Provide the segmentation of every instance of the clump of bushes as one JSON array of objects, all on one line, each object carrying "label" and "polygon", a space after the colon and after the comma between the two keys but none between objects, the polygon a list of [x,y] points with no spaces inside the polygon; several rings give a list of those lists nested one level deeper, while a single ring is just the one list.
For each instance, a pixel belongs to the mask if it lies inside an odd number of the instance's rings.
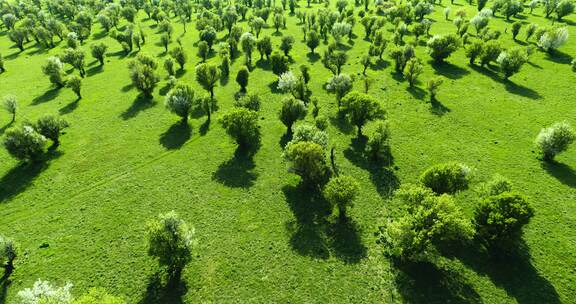
[{"label": "clump of bushes", "polygon": [[556,155],[568,149],[569,146],[573,143],[576,138],[576,134],[571,125],[566,122],[558,122],[547,128],[542,129],[536,138],[535,143],[536,148],[545,161],[552,161]]},{"label": "clump of bushes", "polygon": [[449,162],[451,163],[439,164],[431,167],[422,173],[420,177],[420,182],[425,186],[429,188],[437,194],[454,193],[461,190],[467,189],[470,178],[471,169],[465,165],[454,162]]}]

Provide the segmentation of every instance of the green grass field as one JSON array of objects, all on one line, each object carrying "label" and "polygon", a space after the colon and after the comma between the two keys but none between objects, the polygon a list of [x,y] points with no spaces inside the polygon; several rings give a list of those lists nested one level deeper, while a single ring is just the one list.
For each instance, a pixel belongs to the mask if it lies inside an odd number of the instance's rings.
[{"label": "green grass field", "polygon": [[[575,76],[569,64],[576,51],[576,15],[565,17],[572,38],[552,57],[539,50],[508,83],[494,67],[488,69],[469,66],[462,47],[442,65],[433,66],[423,43],[416,48],[417,56],[425,62],[424,72],[414,90],[395,71],[390,59],[372,66],[367,73],[375,81],[369,91],[385,107],[392,134],[391,145],[394,159],[391,167],[379,167],[366,162],[354,148],[355,128],[337,123],[335,98],[322,88],[331,74],[307,48],[296,16],[290,16],[282,35],[293,35],[297,41],[291,53],[293,70],[306,63],[311,69],[311,91],[320,101],[322,114],[332,118],[328,130],[340,171],[359,179],[363,190],[349,214],[351,221],[341,225],[317,199],[299,187],[299,177],[289,173],[282,156],[281,140],[286,130],[277,117],[283,95],[276,88],[277,78],[255,51],[248,91],[261,96],[261,146],[252,160],[234,156],[235,145],[216,120],[232,106],[239,88],[234,79],[244,60],[242,55],[234,60],[229,79],[219,82],[215,92],[219,108],[207,128],[205,117],[191,119],[187,129],[178,124],[179,118],[165,109],[166,72],[159,68],[162,79],[151,101],[142,100],[130,81],[127,64],[138,52],[125,56],[120,46],[95,23],[91,38],[80,47],[87,53],[87,76],[83,81],[83,98],[78,102],[70,89],[55,90],[40,69],[48,56],[63,53],[65,42],[48,51],[29,43],[21,54],[4,32],[0,32],[0,53],[5,57],[7,72],[0,74],[0,96],[15,94],[21,103],[15,126],[46,114],[60,114],[70,123],[60,145],[45,164],[21,165],[0,148],[0,233],[16,240],[22,249],[13,274],[0,292],[0,303],[17,303],[17,292],[40,278],[59,283],[72,282],[75,296],[97,285],[126,298],[129,303],[265,302],[308,303],[575,303],[576,289],[576,148],[560,155],[554,164],[542,165],[532,145],[540,129],[562,119],[576,125]],[[526,254],[505,263],[494,262],[474,249],[456,250],[435,262],[397,268],[383,254],[374,234],[385,220],[398,214],[401,207],[389,196],[399,183],[414,182],[429,165],[456,160],[474,167],[475,179],[471,189],[457,194],[458,202],[470,217],[478,199],[473,187],[497,172],[511,179],[517,189],[527,194],[537,214],[525,229]],[[192,261],[185,267],[181,285],[175,290],[155,290],[154,276],[159,266],[146,252],[145,223],[158,214],[173,210],[195,228],[198,241]],[[193,86],[198,96],[205,93],[195,80],[194,67],[199,61],[196,45],[198,38],[193,19],[186,34],[175,18],[175,37],[180,37],[190,59],[178,81]],[[360,57],[367,52],[370,42],[363,40],[364,32],[359,22],[354,26],[355,40],[345,43],[349,60],[342,72],[361,75]],[[137,19],[148,35],[141,52],[156,56],[160,64],[166,58],[155,24],[141,12]],[[490,27],[502,30],[501,42],[507,47],[525,44],[523,30],[515,43],[510,34],[511,24],[499,15],[490,21]],[[453,33],[456,27],[442,16],[448,1],[435,6],[431,34]],[[424,83],[435,74],[446,78],[437,97],[439,104],[430,105]],[[110,46],[103,69],[89,55],[89,46],[98,40]],[[532,16],[525,11],[518,20],[543,26],[552,24],[538,8]],[[477,8],[457,0],[452,12],[464,7],[471,18]],[[276,50],[281,38],[271,26],[259,35],[271,35]],[[9,127],[10,116],[0,112],[1,133]],[[355,90],[362,90],[362,81],[355,81]],[[208,62],[221,63],[213,53]],[[321,44],[317,51],[320,55],[328,44]],[[300,10],[307,10],[305,1],[300,1]],[[322,5],[312,3],[313,12]],[[247,21],[239,23],[248,31]],[[217,34],[223,40],[226,30]],[[309,113],[305,121],[314,122]]]}]

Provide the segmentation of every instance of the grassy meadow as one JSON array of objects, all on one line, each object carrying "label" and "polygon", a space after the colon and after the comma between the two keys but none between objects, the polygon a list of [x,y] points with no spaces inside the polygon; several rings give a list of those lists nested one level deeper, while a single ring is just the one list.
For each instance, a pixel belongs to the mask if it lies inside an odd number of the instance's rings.
[{"label": "grassy meadow", "polygon": [[[155,22],[141,12],[136,19],[148,36],[141,52],[158,57],[161,80],[150,101],[142,98],[130,82],[128,63],[138,52],[125,56],[120,45],[95,24],[90,38],[81,47],[87,54],[87,76],[83,80],[83,98],[78,101],[70,88],[54,89],[41,69],[47,57],[64,52],[65,41],[49,51],[29,43],[21,54],[9,39],[6,31],[0,32],[0,52],[5,58],[7,72],[0,74],[0,96],[15,94],[21,104],[14,126],[8,113],[0,112],[0,134],[26,120],[33,121],[45,114],[59,114],[71,124],[46,163],[22,165],[0,148],[0,233],[15,239],[21,248],[14,273],[0,291],[0,303],[17,303],[17,291],[30,286],[39,278],[59,283],[72,282],[77,295],[97,285],[134,303],[403,303],[574,303],[576,294],[576,148],[572,147],[547,166],[538,159],[532,144],[540,129],[562,119],[576,125],[575,90],[576,76],[569,65],[576,52],[576,15],[570,15],[562,22],[569,27],[571,39],[553,56],[537,50],[519,72],[506,82],[496,66],[485,68],[470,66],[461,47],[442,65],[433,64],[427,54],[424,36],[415,51],[424,62],[424,71],[414,89],[396,72],[386,52],[383,62],[375,62],[366,72],[373,82],[368,92],[385,107],[391,130],[392,165],[383,168],[365,161],[356,147],[356,128],[338,121],[335,98],[323,88],[332,73],[322,65],[320,55],[311,55],[303,40],[298,18],[287,13],[287,28],[277,33],[271,25],[259,34],[271,36],[276,50],[282,35],[293,35],[296,41],[291,54],[291,68],[296,71],[301,63],[310,66],[312,96],[320,99],[320,113],[330,118],[328,131],[340,171],[359,180],[362,190],[345,224],[339,223],[323,202],[299,186],[300,177],[289,173],[282,157],[282,139],[287,130],[277,117],[284,95],[276,87],[277,78],[256,51],[247,91],[263,98],[260,113],[261,146],[251,160],[235,154],[236,146],[216,120],[232,107],[239,88],[234,77],[245,61],[242,55],[234,59],[229,79],[221,79],[214,92],[219,106],[209,125],[204,117],[193,117],[186,128],[163,106],[168,84],[161,65],[166,57]],[[501,264],[472,249],[454,250],[437,261],[398,268],[385,257],[375,235],[382,223],[398,214],[402,207],[390,196],[400,183],[416,182],[421,172],[432,165],[450,161],[462,162],[474,168],[474,180],[470,189],[456,194],[458,203],[470,217],[479,199],[474,188],[497,172],[511,179],[517,189],[528,195],[536,214],[525,230],[523,255]],[[196,229],[197,242],[192,260],[185,268],[180,286],[170,291],[157,287],[158,264],[146,254],[145,222],[172,209]],[[200,62],[196,46],[198,38],[194,17],[186,33],[176,18],[172,22],[189,59],[178,81],[193,86],[198,97],[206,93],[195,80],[194,66]],[[477,7],[458,0],[435,5],[430,34],[455,33],[454,12],[463,7],[472,18]],[[349,58],[342,72],[360,77],[363,68],[359,61],[369,48],[361,23],[354,25],[355,40],[343,43]],[[523,28],[516,43],[510,33],[511,24],[498,14],[489,25],[502,31],[501,43],[506,47],[525,45]],[[445,78],[435,103],[431,104],[425,88],[426,80],[438,75]],[[105,64],[102,68],[90,55],[90,45],[101,41],[109,46]],[[530,15],[527,9],[514,20],[551,26],[539,7]],[[306,1],[300,1],[298,10],[317,10],[321,4],[306,8]],[[444,20],[443,9],[452,6],[451,19]],[[207,62],[221,63],[214,51]],[[363,90],[362,80],[356,80],[354,90]],[[328,45],[322,42],[315,53],[321,54]],[[217,38],[224,40],[227,31],[220,31]],[[246,31],[250,29],[246,21],[240,21]],[[310,112],[305,121],[314,122]],[[66,71],[78,74],[67,65]],[[415,40],[411,34],[404,41]]]}]

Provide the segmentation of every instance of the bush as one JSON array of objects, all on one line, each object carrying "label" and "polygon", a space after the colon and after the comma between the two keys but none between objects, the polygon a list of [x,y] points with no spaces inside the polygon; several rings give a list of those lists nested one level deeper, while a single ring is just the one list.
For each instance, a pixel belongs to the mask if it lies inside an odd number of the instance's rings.
[{"label": "bush", "polygon": [[196,67],[196,80],[204,89],[210,93],[210,98],[214,99],[214,89],[220,76],[219,70],[217,66],[210,64],[203,63]]},{"label": "bush", "polygon": [[324,115],[320,115],[315,118],[315,125],[318,129],[323,131],[327,129],[329,124],[328,121],[328,120]]},{"label": "bush", "polygon": [[279,47],[284,53],[285,56],[289,56],[289,53],[292,48],[295,41],[293,37],[291,36],[283,36],[281,40],[281,43]]},{"label": "bush", "polygon": [[15,120],[16,114],[17,113],[18,105],[16,96],[12,95],[8,95],[3,98],[3,101],[2,105],[5,110],[12,116],[11,122],[12,124]]},{"label": "bush", "polygon": [[46,62],[46,64],[42,66],[42,72],[49,77],[50,82],[54,84],[59,88],[64,86],[63,75],[63,65],[58,57],[49,57]]},{"label": "bush", "polygon": [[470,58],[469,59],[469,62],[472,66],[477,58],[482,54],[483,48],[483,43],[480,41],[476,40],[465,49],[466,57]]},{"label": "bush", "polygon": [[273,73],[278,76],[288,71],[288,61],[285,56],[277,52],[274,52],[271,56],[271,64]]},{"label": "bush", "polygon": [[18,296],[21,304],[37,304],[42,303],[52,304],[50,303],[67,304],[72,303],[72,296],[70,290],[73,286],[72,284],[68,283],[63,286],[58,287],[49,282],[38,279],[31,288],[27,288],[18,292]]},{"label": "bush", "polygon": [[552,161],[556,155],[568,149],[569,145],[573,143],[576,138],[576,134],[570,124],[565,122],[554,123],[551,127],[541,129],[535,141],[536,148],[540,153],[545,161]]},{"label": "bush", "polygon": [[575,9],[575,5],[572,1],[568,0],[562,0],[560,1],[559,1],[555,9],[557,16],[557,20],[559,20],[560,21],[563,17],[573,13]]},{"label": "bush", "polygon": [[174,64],[174,60],[171,58],[167,58],[164,62],[164,68],[170,77],[175,75]]},{"label": "bush", "polygon": [[486,242],[486,244],[492,248],[499,249],[511,249],[518,241],[522,234],[522,227],[529,223],[530,219],[534,215],[534,211],[530,206],[525,196],[511,192],[505,192],[498,195],[489,197],[482,201],[477,207],[475,211],[475,224],[479,238]]},{"label": "bush", "polygon": [[13,157],[21,161],[38,161],[44,152],[46,141],[45,137],[34,130],[34,128],[30,126],[23,126],[22,128],[7,130],[3,143],[9,154]]},{"label": "bush", "polygon": [[461,190],[467,189],[470,176],[470,168],[460,163],[450,162],[451,163],[439,164],[431,167],[422,173],[420,177],[420,182],[438,194],[450,193],[454,193]]},{"label": "bush", "polygon": [[235,106],[245,108],[256,112],[259,111],[261,103],[259,95],[255,94],[249,94],[241,97],[235,102]]},{"label": "bush", "polygon": [[78,99],[82,99],[81,92],[82,81],[80,77],[73,75],[67,78],[66,85],[67,87],[72,89],[72,90],[76,95]]},{"label": "bush", "polygon": [[339,210],[339,214],[341,218],[346,218],[346,209],[353,206],[352,204],[354,200],[358,195],[360,191],[360,186],[357,181],[353,178],[348,176],[338,176],[330,179],[323,190],[323,194],[327,201],[333,206],[337,206]]},{"label": "bush", "polygon": [[313,126],[309,124],[305,123],[293,127],[293,135],[291,141],[287,143],[285,149],[288,149],[289,145],[295,144],[299,142],[312,142],[317,144],[321,146],[325,151],[328,146],[328,133]]},{"label": "bush", "polygon": [[496,61],[500,64],[500,67],[504,74],[504,78],[507,79],[511,76],[518,72],[521,68],[523,64],[527,62],[527,55],[525,50],[520,48],[515,47],[508,51],[501,52]]},{"label": "bush", "polygon": [[357,126],[358,137],[362,137],[362,127],[368,122],[372,120],[384,117],[385,112],[377,101],[371,96],[367,94],[356,92],[351,92],[342,99],[343,111],[353,125]]},{"label": "bush", "polygon": [[407,61],[405,70],[404,75],[409,82],[410,87],[413,87],[417,79],[422,72],[423,70],[423,66],[421,62],[418,58],[414,57]]},{"label": "bush", "polygon": [[303,119],[306,115],[307,111],[306,106],[303,101],[296,99],[292,97],[285,97],[282,102],[282,106],[279,112],[279,118],[283,124],[287,127],[289,133],[291,133],[291,129],[293,124],[298,120]]},{"label": "bush", "polygon": [[516,40],[517,35],[518,35],[523,24],[517,21],[512,24],[512,35],[514,40]]},{"label": "bush", "polygon": [[463,213],[457,206],[453,198],[448,195],[436,196],[429,190],[420,186],[409,185],[397,190],[396,195],[407,207],[407,213],[399,218],[380,227],[379,242],[385,246],[388,254],[402,260],[415,261],[425,259],[427,254],[435,253],[437,246],[447,242],[470,240],[474,234],[474,230],[469,220],[466,219]]},{"label": "bush", "polygon": [[181,46],[175,46],[170,52],[170,56],[179,64],[180,68],[180,70],[183,70],[186,62],[187,62],[187,56],[184,50]]},{"label": "bush", "polygon": [[502,49],[500,45],[497,41],[489,41],[485,43],[484,42],[482,49],[481,58],[480,56],[481,65],[484,66],[491,63],[492,62],[496,61],[502,51]]},{"label": "bush", "polygon": [[191,259],[192,248],[193,244],[194,230],[188,227],[187,223],[183,220],[173,211],[168,213],[159,215],[157,219],[148,222],[146,232],[148,243],[148,255],[158,259],[159,264],[168,268],[168,273],[171,279],[178,279],[182,270]]},{"label": "bush", "polygon": [[99,62],[101,66],[104,65],[104,60],[106,52],[108,47],[103,43],[98,43],[100,44],[96,44],[92,45],[91,50],[91,55]]},{"label": "bush", "polygon": [[247,68],[247,67],[244,66],[240,68],[237,74],[236,81],[241,88],[241,91],[245,92],[249,81],[249,72]]},{"label": "bush", "polygon": [[448,58],[452,53],[458,49],[459,45],[459,37],[453,34],[448,35],[436,35],[431,38],[427,43],[428,51],[429,55],[437,62],[441,62]]},{"label": "bush", "polygon": [[436,96],[439,88],[442,84],[443,82],[443,78],[441,77],[436,77],[429,79],[429,81],[427,83],[427,89],[430,95],[430,99],[433,101],[437,100],[436,99]]},{"label": "bush", "polygon": [[139,90],[147,97],[150,98],[157,84],[160,80],[155,71],[157,67],[156,63],[151,57],[139,55],[136,61],[132,61],[129,65],[130,71],[130,75],[133,85]]},{"label": "bush", "polygon": [[186,85],[176,85],[167,95],[165,101],[165,105],[168,110],[173,113],[181,117],[183,123],[186,123],[191,109],[193,105],[194,97],[194,91],[190,86]]},{"label": "bush", "polygon": [[366,151],[370,158],[376,161],[381,161],[389,158],[390,154],[390,148],[389,143],[390,133],[389,128],[387,123],[383,121],[377,121],[371,132],[369,133],[366,147]]},{"label": "bush", "polygon": [[15,244],[12,240],[0,235],[0,266],[4,267],[6,274],[10,274],[14,269],[13,262],[18,255],[17,248]]},{"label": "bush", "polygon": [[484,196],[495,196],[503,193],[512,191],[512,184],[510,180],[496,173],[489,181],[483,184],[480,188],[480,193]]},{"label": "bush", "polygon": [[270,37],[266,36],[257,41],[257,48],[261,56],[261,60],[265,55],[267,59],[270,59],[270,56],[273,50],[272,43]]},{"label": "bush", "polygon": [[72,304],[125,304],[126,301],[119,297],[109,294],[105,289],[101,288],[91,288],[88,292],[79,298],[73,301]]},{"label": "bush", "polygon": [[59,138],[62,130],[69,126],[68,122],[61,118],[51,115],[46,115],[40,118],[39,118],[35,125],[36,129],[40,134],[49,139],[52,140],[56,147],[59,143]]},{"label": "bush", "polygon": [[302,178],[302,182],[307,185],[317,185],[323,183],[328,175],[329,172],[327,167],[323,148],[319,144],[311,142],[302,141],[288,146],[285,151],[284,156],[291,164],[289,171],[298,175]]},{"label": "bush", "polygon": [[228,135],[234,139],[240,147],[246,147],[257,144],[259,140],[260,134],[258,126],[258,113],[244,108],[236,108],[223,116],[220,120],[220,123],[226,131]]},{"label": "bush", "polygon": [[336,75],[330,78],[327,83],[326,86],[327,91],[335,94],[339,110],[341,105],[341,100],[346,94],[352,90],[353,84],[352,78],[347,74],[341,73],[343,74]]},{"label": "bush", "polygon": [[310,50],[312,54],[314,54],[314,50],[319,46],[320,42],[320,36],[317,31],[313,30],[312,30],[308,32],[306,39],[306,44],[307,46]]},{"label": "bush", "polygon": [[544,32],[543,33],[538,40],[538,46],[544,50],[551,53],[567,42],[569,34],[567,27],[555,27],[550,29],[549,29]]}]

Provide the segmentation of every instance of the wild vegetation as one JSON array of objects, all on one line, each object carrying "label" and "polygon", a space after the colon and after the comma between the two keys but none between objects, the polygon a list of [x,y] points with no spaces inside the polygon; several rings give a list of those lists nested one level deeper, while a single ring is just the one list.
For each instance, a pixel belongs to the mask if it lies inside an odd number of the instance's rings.
[{"label": "wild vegetation", "polygon": [[575,6],[572,0],[437,0],[384,1],[380,0],[231,0],[0,0],[0,191],[0,303],[106,303],[289,302],[396,303],[571,303],[576,296],[574,225],[576,218],[576,141],[573,85],[576,79]]}]

